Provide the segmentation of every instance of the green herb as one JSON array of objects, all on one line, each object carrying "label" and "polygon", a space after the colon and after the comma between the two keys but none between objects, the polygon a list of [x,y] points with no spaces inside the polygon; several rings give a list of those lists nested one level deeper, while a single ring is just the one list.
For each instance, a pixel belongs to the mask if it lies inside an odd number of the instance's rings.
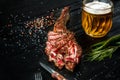
[{"label": "green herb", "polygon": [[110,38],[104,41],[102,41],[98,43],[92,45],[91,48],[90,52],[87,57],[87,60],[91,61],[95,61],[93,60],[98,61],[99,61],[103,60],[107,57],[111,58],[113,53],[120,47],[120,34],[113,36]]}]

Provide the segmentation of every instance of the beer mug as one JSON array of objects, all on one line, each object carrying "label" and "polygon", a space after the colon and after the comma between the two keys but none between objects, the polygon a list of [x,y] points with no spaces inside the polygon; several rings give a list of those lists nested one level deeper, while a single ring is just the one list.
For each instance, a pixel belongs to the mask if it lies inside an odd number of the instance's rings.
[{"label": "beer mug", "polygon": [[112,19],[113,9],[113,5],[112,1],[108,0],[83,0],[82,15],[82,26],[86,34],[92,37],[97,38],[104,37],[110,30],[112,26]]}]

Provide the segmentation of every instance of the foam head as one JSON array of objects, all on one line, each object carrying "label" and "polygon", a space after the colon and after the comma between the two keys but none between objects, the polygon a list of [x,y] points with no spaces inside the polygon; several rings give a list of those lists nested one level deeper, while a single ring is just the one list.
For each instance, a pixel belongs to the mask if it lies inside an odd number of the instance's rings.
[{"label": "foam head", "polygon": [[93,14],[106,14],[111,12],[112,10],[111,6],[112,7],[110,4],[102,2],[96,1],[91,2],[84,5],[86,6],[83,8],[86,12]]}]

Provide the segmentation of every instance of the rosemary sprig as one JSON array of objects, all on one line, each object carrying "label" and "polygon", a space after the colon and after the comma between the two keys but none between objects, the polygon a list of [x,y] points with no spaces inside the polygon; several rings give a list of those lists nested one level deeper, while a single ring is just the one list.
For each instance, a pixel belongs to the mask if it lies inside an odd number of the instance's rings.
[{"label": "rosemary sprig", "polygon": [[91,48],[90,52],[87,57],[87,60],[92,61],[99,61],[103,60],[107,57],[111,58],[113,53],[120,47],[120,34],[113,36],[110,38],[104,41],[102,41],[98,43],[92,45]]}]

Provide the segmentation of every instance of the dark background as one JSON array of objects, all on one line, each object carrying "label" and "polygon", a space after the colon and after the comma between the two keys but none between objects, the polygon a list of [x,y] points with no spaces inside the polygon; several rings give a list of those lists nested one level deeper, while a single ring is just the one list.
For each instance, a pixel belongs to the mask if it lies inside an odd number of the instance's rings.
[{"label": "dark background", "polygon": [[[43,54],[46,34],[47,34],[47,30],[39,31],[36,33],[33,32],[32,36],[29,35],[29,29],[24,28],[24,22],[29,21],[33,19],[41,16],[45,14],[47,14],[54,9],[58,8],[60,9],[67,5],[68,5],[72,6],[73,10],[71,13],[71,21],[69,25],[71,30],[76,33],[77,41],[82,40],[83,42],[78,43],[83,46],[83,49],[85,49],[87,45],[88,44],[89,44],[91,40],[89,41],[88,37],[86,37],[81,27],[80,14],[81,8],[81,0],[0,0],[0,80],[34,80],[34,73],[41,71],[43,76],[44,80],[52,80],[49,73],[42,68],[40,67],[39,62],[40,59],[42,54]],[[109,58],[108,58],[103,61],[99,62],[84,62],[84,57],[81,61],[74,73],[74,77],[78,80],[80,79],[83,80],[120,80],[120,56],[120,52],[118,49],[110,60]],[[118,0],[113,0],[114,6],[115,6],[113,18],[113,26],[111,30],[107,36],[105,37],[109,37],[113,35],[118,34],[120,33],[120,1]],[[26,33],[23,35],[21,35],[21,31],[22,32]],[[78,4],[80,5],[75,5],[73,6],[73,4]],[[7,26],[10,24],[12,26]],[[74,27],[71,26],[75,25],[74,26]],[[40,46],[42,45],[43,47]]]},{"label": "dark background", "polygon": [[10,15],[16,16],[16,15],[20,16],[20,15],[24,14],[25,16],[22,21],[25,20],[27,20],[27,17],[30,16],[32,18],[36,16],[36,17],[41,15],[42,14],[43,14],[47,11],[51,10],[55,8],[58,8],[71,4],[71,3],[79,1],[80,0],[69,0],[71,1],[63,0],[56,0],[58,1],[54,0],[50,1],[52,0],[9,0],[11,1],[5,0],[1,0],[0,3],[0,15],[2,15],[2,17],[0,17],[0,20],[1,24],[8,22],[8,19],[7,18],[12,16]]}]

